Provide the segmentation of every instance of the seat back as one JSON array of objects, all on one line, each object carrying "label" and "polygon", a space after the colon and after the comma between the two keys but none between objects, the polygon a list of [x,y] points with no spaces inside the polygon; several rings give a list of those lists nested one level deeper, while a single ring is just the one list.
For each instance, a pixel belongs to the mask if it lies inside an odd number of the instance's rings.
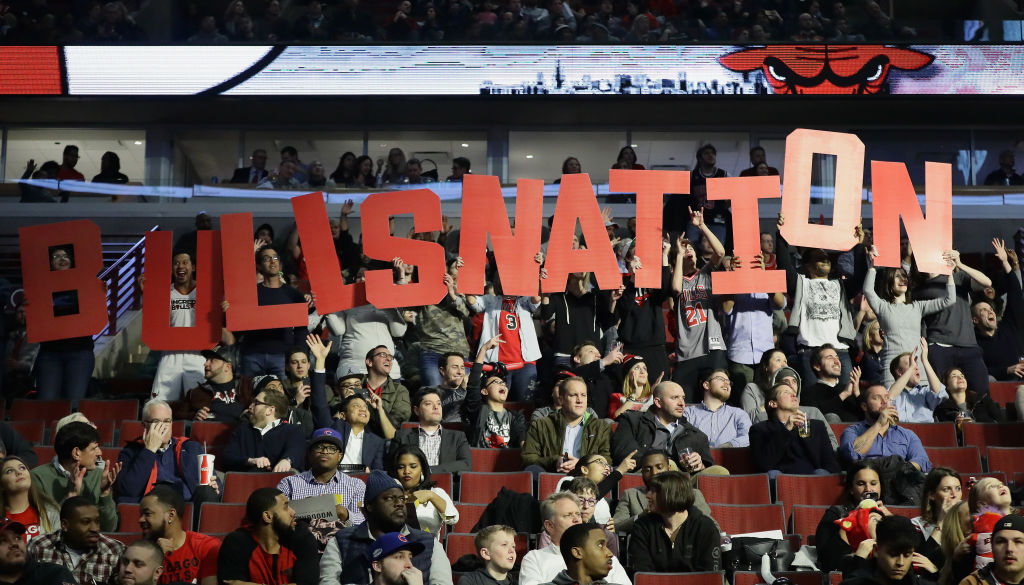
[{"label": "seat back", "polygon": [[955,423],[951,422],[929,423],[905,423],[901,422],[900,425],[913,432],[918,436],[925,447],[958,447]]},{"label": "seat back", "polygon": [[737,475],[758,473],[754,465],[750,447],[733,447],[731,448],[725,448],[711,449],[711,455],[715,464],[722,466],[729,470],[730,474]]},{"label": "seat back", "polygon": [[1024,452],[1021,448],[989,446],[986,451],[987,457],[987,469],[992,470],[1011,471],[1024,469]]},{"label": "seat back", "polygon": [[491,473],[471,472],[461,474],[459,496],[460,502],[489,504],[504,486],[516,492],[533,494],[533,477],[529,472],[521,471],[519,472],[495,472]]},{"label": "seat back", "polygon": [[520,449],[497,449],[471,448],[472,462],[472,467],[474,472],[506,472],[523,470],[523,466]]},{"label": "seat back", "polygon": [[[791,571],[787,572],[776,572],[771,574],[776,578],[786,578],[795,585],[825,585],[826,576],[824,573],[816,571]],[[734,575],[733,585],[756,585],[765,583],[760,574],[761,573],[750,571],[736,571]]]},{"label": "seat back", "polygon": [[[17,431],[20,436],[30,443],[38,445],[44,443],[44,434],[46,426],[46,420],[14,420],[8,423],[13,430]],[[53,444],[52,440],[47,443]]]},{"label": "seat back", "polygon": [[963,425],[964,446],[976,446],[983,449],[989,446],[1016,447],[1024,447],[1024,422],[1010,423],[978,423],[970,422]]},{"label": "seat back", "polygon": [[792,533],[803,535],[804,544],[814,545],[816,530],[825,512],[828,510],[829,506],[823,505],[794,505],[792,508]]},{"label": "seat back", "polygon": [[731,535],[772,530],[779,530],[785,533],[786,529],[783,506],[779,504],[749,505],[725,504],[709,504],[712,516],[718,523],[722,530]]},{"label": "seat back", "polygon": [[207,534],[232,532],[240,526],[245,514],[245,503],[204,503],[200,509],[198,531]]},{"label": "seat back", "polygon": [[[120,421],[90,418],[89,420],[95,427],[100,436],[100,445],[112,446],[115,445],[115,430]],[[55,422],[50,426],[49,435],[47,442],[54,445],[56,437],[56,429],[57,423]]]},{"label": "seat back", "polygon": [[1017,382],[993,382],[989,381],[989,393],[992,400],[998,404],[1007,403],[1011,403],[1015,401],[1017,389],[1021,385]]},{"label": "seat back", "polygon": [[226,503],[245,503],[253,492],[260,488],[271,487],[276,488],[283,477],[293,475],[289,472],[227,472],[225,476],[222,501]]},{"label": "seat back", "polygon": [[126,420],[135,420],[140,418],[140,408],[139,401],[135,399],[81,399],[78,404],[78,411],[85,415],[90,421],[105,420],[121,421]]},{"label": "seat back", "polygon": [[473,528],[481,518],[488,504],[472,504],[460,502],[458,505],[459,516],[459,520],[452,529],[452,533],[469,533],[473,532]]},{"label": "seat back", "polygon": [[555,492],[559,481],[564,477],[567,477],[563,474],[555,473],[542,473],[539,475],[538,488],[538,497],[541,501]]},{"label": "seat back", "polygon": [[827,506],[839,503],[843,497],[845,488],[842,475],[829,475],[825,476],[780,474],[776,479],[776,501],[782,503],[787,520],[791,517],[793,507],[799,504],[806,505],[820,505]]},{"label": "seat back", "polygon": [[11,421],[28,420],[43,420],[46,426],[55,421],[71,413],[71,401],[63,399],[50,400],[16,399],[12,402],[10,417]]},{"label": "seat back", "polygon": [[725,576],[723,571],[711,571],[707,572],[677,573],[661,573],[639,572],[634,575],[634,585],[723,585]]},{"label": "seat back", "polygon": [[771,504],[771,496],[768,478],[767,474],[752,474],[748,475],[730,475],[726,476],[706,475],[698,475],[698,487],[709,503],[739,504]]},{"label": "seat back", "polygon": [[190,438],[208,447],[213,446],[221,446],[226,445],[235,426],[236,425],[231,423],[198,421],[192,423],[190,435]]},{"label": "seat back", "polygon": [[982,469],[981,456],[978,447],[970,446],[968,447],[927,447],[926,451],[933,466],[944,466],[953,468],[962,474],[981,473]]}]

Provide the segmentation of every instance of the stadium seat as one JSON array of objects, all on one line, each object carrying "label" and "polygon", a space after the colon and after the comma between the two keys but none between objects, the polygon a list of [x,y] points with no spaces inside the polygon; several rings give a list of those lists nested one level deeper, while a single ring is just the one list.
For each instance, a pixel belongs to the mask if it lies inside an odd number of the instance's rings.
[{"label": "stadium seat", "polygon": [[829,581],[829,585],[840,585],[843,580],[843,576],[841,572],[835,571],[831,571],[828,576]]},{"label": "stadium seat", "polygon": [[1024,486],[1024,471],[1015,471],[1012,476],[1012,480],[1015,486],[1019,488]]},{"label": "stadium seat", "polygon": [[[449,560],[453,565],[464,555],[475,555],[476,551],[473,540],[474,540],[475,534],[453,532],[447,535],[446,540],[446,550]],[[519,563],[528,551],[528,535],[520,533],[515,535],[515,541],[517,556],[517,563]]]},{"label": "stadium seat", "polygon": [[453,479],[451,473],[431,473],[431,480],[435,482],[436,486],[442,489],[450,496],[454,498],[453,487]]},{"label": "stadium seat", "polygon": [[935,423],[901,423],[900,424],[904,428],[914,432],[920,439],[925,447],[958,447],[955,423],[951,422]]},{"label": "stadium seat", "polygon": [[557,483],[566,475],[558,473],[542,473],[539,475],[538,490],[538,497],[541,501],[556,491]]},{"label": "stadium seat", "polygon": [[[115,445],[115,431],[118,421],[110,420],[90,419],[90,421],[96,428],[100,435],[100,445],[112,446]],[[56,422],[50,426],[49,436],[47,442],[50,444],[54,444],[56,436]]]},{"label": "stadium seat", "polygon": [[12,403],[10,414],[10,421],[44,420],[46,426],[71,413],[71,401],[62,399],[54,400],[15,399]]},{"label": "stadium seat", "polygon": [[771,496],[768,478],[767,474],[752,474],[748,475],[730,475],[726,476],[706,475],[698,475],[697,486],[705,497],[708,503],[739,504],[771,504]]},{"label": "stadium seat", "polygon": [[113,400],[91,399],[84,399],[78,402],[78,410],[92,422],[99,420],[136,420],[140,418],[139,407],[139,401],[134,399],[117,399]]},{"label": "stadium seat", "polygon": [[1024,450],[1012,447],[997,447],[993,446],[986,449],[988,471],[1000,471],[1008,473],[1018,470],[1024,469]]},{"label": "stadium seat", "polygon": [[39,464],[44,464],[51,461],[55,455],[55,450],[53,446],[45,445],[38,445],[38,444],[31,447],[37,456]]},{"label": "stadium seat", "polygon": [[982,468],[981,457],[978,447],[971,446],[967,447],[951,447],[947,448],[935,447],[926,447],[925,449],[933,466],[943,466],[950,467],[958,471],[961,475],[973,473],[982,473]]},{"label": "stadium seat", "polygon": [[402,431],[403,430],[408,429],[414,429],[418,428],[419,424],[416,422],[404,422],[401,426]]},{"label": "stadium seat", "polygon": [[1024,422],[1016,423],[966,423],[963,427],[964,446],[976,446],[983,449],[990,446],[1009,447],[1024,447]]},{"label": "stadium seat", "polygon": [[8,423],[22,438],[30,443],[35,444],[40,444],[44,443],[44,431],[46,427],[46,421],[42,420],[14,420]]},{"label": "stadium seat", "polygon": [[785,533],[786,529],[783,506],[779,504],[747,505],[709,503],[712,517],[717,521],[722,530],[731,535],[772,530],[779,530]]},{"label": "stadium seat", "polygon": [[221,446],[227,443],[235,425],[230,423],[214,422],[194,422],[191,427],[190,438],[206,446]]},{"label": "stadium seat", "polygon": [[[120,519],[118,531],[129,533],[138,532],[140,529],[138,521],[140,516],[139,504],[125,503],[121,503],[117,505],[118,514]],[[183,525],[191,530],[192,520],[192,513],[193,507],[192,503],[185,503],[185,514],[183,520]]]},{"label": "stadium seat", "polygon": [[1011,403],[1015,401],[1017,388],[1022,384],[1015,382],[989,382],[989,393],[992,400],[998,404],[1007,403]]},{"label": "stadium seat", "polygon": [[715,464],[722,466],[729,470],[730,474],[736,475],[743,474],[753,474],[758,472],[754,466],[750,448],[746,447],[739,448],[735,447],[731,448],[725,448],[711,449],[711,455]]},{"label": "stadium seat", "polygon": [[525,471],[517,472],[494,472],[490,473],[472,472],[461,474],[460,492],[458,501],[470,503],[489,503],[498,494],[502,487],[507,487],[515,492],[533,494],[533,478],[532,473]]},{"label": "stadium seat", "polygon": [[785,516],[788,522],[791,517],[794,506],[801,505],[828,506],[839,503],[843,496],[845,488],[842,475],[829,475],[825,476],[811,475],[798,475],[780,474],[776,479],[776,501],[783,504]]},{"label": "stadium seat", "polygon": [[[120,423],[120,433],[118,440],[121,445],[142,437],[143,423],[139,420],[125,420]],[[185,436],[185,420],[176,420],[172,422],[172,435],[178,437]]]},{"label": "stadium seat", "polygon": [[642,476],[638,473],[628,473],[623,476],[618,485],[618,494],[620,495],[628,489],[636,487],[645,487]]},{"label": "stadium seat", "polygon": [[[771,574],[775,577],[780,578],[785,577],[795,585],[825,585],[825,581],[826,577],[825,573],[814,571],[791,571],[787,572],[776,572]],[[760,573],[751,571],[736,571],[734,575],[733,585],[756,585],[766,583],[761,577]]]},{"label": "stadium seat", "polygon": [[634,585],[722,585],[724,582],[724,572],[720,571],[711,571],[707,572],[677,573],[661,573],[637,572],[634,577]]},{"label": "stadium seat", "polygon": [[142,532],[114,532],[112,533],[104,533],[104,535],[120,542],[127,546],[143,538]]},{"label": "stadium seat", "polygon": [[506,402],[504,406],[506,409],[522,413],[528,426],[530,422],[535,406],[533,402]]},{"label": "stadium seat", "polygon": [[841,440],[841,436],[845,429],[854,423],[842,422],[840,423],[829,423],[834,435],[836,436],[837,440]]},{"label": "stadium seat", "polygon": [[472,504],[459,502],[457,506],[459,513],[459,520],[452,529],[452,533],[469,533],[473,532],[473,528],[482,516],[488,504]]},{"label": "stadium seat", "polygon": [[200,509],[198,531],[207,534],[232,532],[240,526],[245,514],[245,504],[233,503],[204,503]]},{"label": "stadium seat", "polygon": [[272,487],[276,488],[281,479],[293,474],[289,472],[229,472],[225,474],[222,501],[226,503],[245,503],[254,490],[265,487]]},{"label": "stadium seat", "polygon": [[472,462],[472,467],[474,472],[509,472],[522,470],[524,466],[522,461],[520,449],[501,449],[471,448]]},{"label": "stadium seat", "polygon": [[907,518],[912,519],[920,515],[920,506],[887,506],[887,508],[895,515],[903,516]]},{"label": "stadium seat", "polygon": [[800,504],[792,506],[792,533],[798,534],[802,535],[804,543],[810,545],[814,545],[814,539],[817,527],[829,506],[825,505],[801,505]]}]

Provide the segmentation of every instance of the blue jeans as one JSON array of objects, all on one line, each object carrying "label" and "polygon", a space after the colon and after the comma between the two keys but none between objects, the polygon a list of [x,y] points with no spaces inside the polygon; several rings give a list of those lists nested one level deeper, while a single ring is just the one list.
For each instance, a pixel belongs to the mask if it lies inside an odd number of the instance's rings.
[{"label": "blue jeans", "polygon": [[243,351],[240,356],[241,366],[241,373],[245,376],[254,376],[271,373],[275,374],[284,381],[286,375],[283,352],[275,352],[271,353],[263,352],[251,352]]},{"label": "blue jeans", "polygon": [[509,388],[509,396],[508,400],[514,402],[532,401],[537,378],[537,369],[535,364],[525,364],[523,368],[509,372],[507,379],[507,383]]},{"label": "blue jeans", "polygon": [[421,382],[424,387],[438,387],[442,382],[442,378],[439,368],[439,361],[442,354],[425,350],[421,350],[419,354],[419,361]]},{"label": "blue jeans", "polygon": [[85,397],[87,393],[95,363],[95,358],[92,348],[79,350],[50,352],[45,350],[40,350],[35,363],[35,371],[37,383],[37,398],[41,400],[50,400],[64,398],[76,401]]}]

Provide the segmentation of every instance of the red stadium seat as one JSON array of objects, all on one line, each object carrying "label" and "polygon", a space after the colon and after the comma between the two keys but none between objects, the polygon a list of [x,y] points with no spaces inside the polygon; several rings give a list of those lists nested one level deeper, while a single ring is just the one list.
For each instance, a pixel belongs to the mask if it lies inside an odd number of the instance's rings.
[{"label": "red stadium seat", "polygon": [[1009,473],[1018,470],[1024,469],[1024,450],[1019,448],[1007,447],[987,447],[987,469],[994,472],[1001,471]]},{"label": "red stadium seat", "polygon": [[414,422],[404,422],[401,426],[402,431],[403,430],[408,429],[414,429],[418,428],[419,424],[420,423]]},{"label": "red stadium seat", "polygon": [[470,504],[461,502],[457,505],[459,513],[459,520],[452,529],[452,533],[469,533],[473,532],[473,528],[481,518],[488,504]]},{"label": "red stadium seat", "polygon": [[[100,445],[115,446],[115,430],[119,422],[114,420],[103,420],[90,418],[90,422],[95,426],[100,435]],[[54,444],[56,436],[56,422],[50,426],[50,432],[48,440],[48,444]]]},{"label": "red stadium seat", "polygon": [[539,476],[538,497],[541,501],[556,491],[557,483],[566,475],[557,473],[541,473]]},{"label": "red stadium seat", "polygon": [[[785,577],[795,585],[825,585],[826,574],[815,571],[791,571],[789,572],[776,572],[772,575],[777,578]],[[733,585],[758,585],[766,582],[761,578],[760,573],[751,571],[736,571],[734,575]]]},{"label": "red stadium seat", "polygon": [[831,571],[828,576],[829,581],[829,585],[840,585],[843,580],[843,576],[841,572],[835,571]]},{"label": "red stadium seat", "polygon": [[961,474],[982,473],[981,455],[978,448],[973,446],[968,447],[954,447],[950,448],[930,447],[926,447],[926,451],[930,460],[934,466],[943,466],[950,467],[956,470]]},{"label": "red stadium seat", "polygon": [[618,485],[618,493],[620,495],[628,489],[636,487],[645,487],[642,476],[638,473],[628,473],[623,476]]},{"label": "red stadium seat", "polygon": [[1012,447],[1024,447],[1024,422],[1018,423],[966,423],[963,427],[964,445],[984,448],[989,446]]},{"label": "red stadium seat", "polygon": [[78,402],[78,410],[92,422],[99,420],[135,420],[140,418],[139,407],[139,401],[134,399],[83,399]]},{"label": "red stadium seat", "polygon": [[657,573],[639,572],[634,575],[634,585],[723,585],[724,581],[724,572],[715,572],[672,573]]},{"label": "red stadium seat", "polygon": [[532,402],[506,402],[504,406],[506,409],[522,413],[528,426],[530,422],[535,406]]},{"label": "red stadium seat", "polygon": [[1012,479],[1015,486],[1020,487],[1024,486],[1024,472],[1018,471],[1013,473]]},{"label": "red stadium seat", "polygon": [[46,421],[42,420],[15,420],[8,423],[24,439],[30,443],[35,444],[40,444],[44,443],[44,432],[46,425]]},{"label": "red stadium seat", "polygon": [[903,516],[907,518],[912,519],[920,515],[920,506],[887,506],[887,508],[895,515]]},{"label": "red stadium seat", "polygon": [[473,472],[505,472],[518,471],[522,470],[524,466],[522,461],[520,449],[499,449],[471,448]]},{"label": "red stadium seat", "polygon": [[834,435],[835,435],[837,440],[841,440],[841,436],[845,429],[854,423],[842,422],[840,423],[829,423]]},{"label": "red stadium seat", "polygon": [[112,533],[106,533],[103,535],[120,542],[127,546],[143,538],[142,532],[114,532]]},{"label": "red stadium seat", "polygon": [[779,504],[751,505],[719,504],[709,503],[712,517],[717,521],[722,530],[730,535],[773,530],[779,530],[785,533],[786,529],[783,506]]},{"label": "red stadium seat", "polygon": [[233,503],[204,503],[200,509],[200,513],[198,531],[207,534],[232,532],[240,526],[245,514],[245,504]]},{"label": "red stadium seat", "polygon": [[453,489],[453,479],[451,473],[436,473],[438,474],[431,473],[431,480],[435,482],[436,486],[442,489],[450,496],[454,498]]},{"label": "red stadium seat", "polygon": [[[130,442],[141,437],[143,432],[143,423],[139,420],[125,420],[120,423],[120,434],[118,441],[122,444]],[[176,420],[172,422],[172,435],[178,437],[185,436],[185,420]]]},{"label": "red stadium seat", "polygon": [[190,438],[206,446],[221,446],[227,443],[235,425],[230,423],[212,422],[193,422],[191,429]]},{"label": "red stadium seat", "polygon": [[281,479],[293,474],[286,472],[228,472],[225,476],[222,501],[226,503],[245,503],[252,492],[259,488],[268,487],[276,488]]},{"label": "red stadium seat", "polygon": [[10,421],[43,420],[47,425],[71,413],[71,401],[62,399],[54,400],[15,399],[12,403],[10,414]]},{"label": "red stadium seat", "polygon": [[[140,529],[138,521],[140,516],[139,504],[122,503],[117,505],[118,514],[120,518],[119,527],[119,531],[127,533],[138,532]],[[185,503],[185,513],[182,524],[190,529],[192,524],[192,513],[193,507],[191,503]]]},{"label": "red stadium seat", "polygon": [[503,487],[507,487],[515,492],[533,494],[533,477],[530,472],[520,471],[518,472],[499,472],[489,473],[471,472],[461,474],[460,492],[458,501],[470,503],[490,503]]},{"label": "red stadium seat", "polygon": [[741,474],[753,474],[758,472],[754,466],[750,448],[746,447],[740,448],[735,447],[731,448],[725,448],[711,449],[711,455],[715,464],[722,466],[729,470],[730,474],[736,475]]},{"label": "red stadium seat", "polygon": [[989,393],[992,400],[998,404],[1007,403],[1011,403],[1015,401],[1017,389],[1021,384],[1017,382],[989,382]]},{"label": "red stadium seat", "polygon": [[790,518],[795,505],[804,505],[827,506],[839,503],[842,498],[845,489],[842,475],[829,475],[825,476],[780,474],[776,480],[776,501],[783,504],[787,522]]},{"label": "red stadium seat", "polygon": [[39,464],[44,464],[50,462],[56,454],[53,446],[43,445],[34,445],[32,448],[37,456]]},{"label": "red stadium seat", "polygon": [[817,527],[829,506],[823,505],[794,505],[792,508],[792,532],[803,536],[803,542],[809,545],[813,545]]},{"label": "red stadium seat", "polygon": [[958,447],[955,423],[951,422],[935,423],[901,423],[899,424],[906,429],[914,432],[920,439],[925,447]]},{"label": "red stadium seat", "polygon": [[730,475],[726,476],[706,475],[698,475],[698,486],[708,503],[739,504],[771,504],[771,497],[769,483],[767,474],[752,474],[748,475]]}]

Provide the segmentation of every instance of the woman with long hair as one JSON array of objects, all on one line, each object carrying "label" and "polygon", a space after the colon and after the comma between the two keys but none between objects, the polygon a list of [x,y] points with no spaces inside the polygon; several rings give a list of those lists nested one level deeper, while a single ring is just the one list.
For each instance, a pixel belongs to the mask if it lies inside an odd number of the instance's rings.
[{"label": "woman with long hair", "polygon": [[417,522],[420,529],[436,534],[440,538],[442,525],[453,526],[459,521],[459,513],[450,496],[430,478],[430,468],[423,451],[417,445],[402,445],[395,450],[391,468],[391,475],[399,481],[406,492],[407,506],[414,510],[414,515],[407,514],[407,523]]},{"label": "woman with long hair", "polygon": [[406,158],[403,150],[397,147],[390,149],[387,160],[381,175],[381,185],[390,184],[401,184],[406,182]]},{"label": "woman with long hair", "polygon": [[355,168],[356,156],[351,152],[346,152],[339,158],[339,162],[334,172],[330,175],[330,179],[337,185],[343,186],[347,186],[352,182],[355,175]]},{"label": "woman with long hair", "polygon": [[[854,510],[860,507],[865,500],[875,500],[875,507],[884,516],[891,515],[882,502],[882,485],[878,472],[866,461],[857,461],[847,471],[845,482],[844,503],[828,507],[817,527],[815,535],[818,557],[818,565],[822,571],[842,570],[853,566],[851,562],[856,551],[852,546],[847,532],[841,528],[836,521],[845,518]],[[872,533],[868,538],[875,538]]]},{"label": "woman with long hair", "polygon": [[974,547],[968,538],[972,530],[972,519],[967,501],[960,501],[952,506],[947,512],[942,522],[941,529],[941,549],[945,560],[941,569],[938,580],[939,585],[956,585],[974,570]]},{"label": "woman with long hair", "polygon": [[882,329],[878,319],[863,322],[861,329],[862,336],[861,353],[858,357],[857,364],[861,369],[861,384],[867,384],[882,383],[886,368],[882,361],[882,352],[885,345]]},{"label": "woman with long hair", "polygon": [[373,172],[373,161],[369,156],[363,155],[355,159],[354,170],[354,174],[347,186],[355,188],[372,187],[376,187],[376,178]]},{"label": "woman with long hair", "polygon": [[944,374],[942,380],[945,386],[948,397],[940,402],[935,409],[935,419],[940,422],[961,421],[972,421],[985,423],[996,422],[1005,422],[1005,417],[1000,407],[993,401],[988,393],[980,395],[968,388],[966,376],[960,367],[952,367]]},{"label": "woman with long hair", "polygon": [[[915,552],[915,567],[920,566],[935,576],[946,562],[941,545],[943,525],[946,516],[953,507],[962,500],[962,489],[960,475],[951,468],[939,466],[932,469],[926,476],[922,491],[920,515],[912,519],[912,523],[918,528],[922,539]],[[920,555],[921,559],[916,558]]]},{"label": "woman with long hair", "polygon": [[2,499],[5,518],[20,523],[26,527],[26,540],[45,534],[60,530],[59,507],[53,499],[33,484],[30,471],[22,459],[16,456],[6,456],[0,463],[0,495]]},{"label": "woman with long hair", "polygon": [[653,402],[652,385],[649,380],[647,366],[642,356],[630,356],[625,359],[622,367],[623,377],[621,392],[611,394],[609,405],[609,411],[612,419],[616,419],[624,412],[634,410],[643,410],[650,406]]},{"label": "woman with long hair", "polygon": [[765,407],[766,398],[772,387],[772,381],[774,373],[781,368],[788,366],[788,361],[785,353],[779,349],[773,349],[763,353],[754,373],[754,381],[744,387],[741,398],[741,407],[751,418],[752,423],[762,422],[768,419]]}]

